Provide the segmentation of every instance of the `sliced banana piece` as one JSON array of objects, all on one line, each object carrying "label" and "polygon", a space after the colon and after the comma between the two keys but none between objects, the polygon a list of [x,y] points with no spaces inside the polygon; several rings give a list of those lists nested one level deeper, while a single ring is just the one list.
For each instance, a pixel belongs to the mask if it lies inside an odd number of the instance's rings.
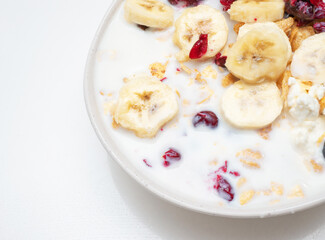
[{"label": "sliced banana piece", "polygon": [[176,94],[169,86],[152,77],[146,76],[138,76],[128,82],[121,88],[113,119],[124,128],[134,131],[138,137],[147,138],[154,137],[162,126],[173,118],[174,118],[178,111],[178,106]]},{"label": "sliced banana piece", "polygon": [[237,0],[232,4],[230,10],[229,8],[230,19],[236,21],[250,23],[257,22],[261,22],[274,21],[282,19],[284,14],[284,10],[285,4],[283,0]]},{"label": "sliced banana piece", "polygon": [[126,0],[124,7],[124,15],[127,21],[146,26],[156,28],[164,28],[172,26],[173,22],[173,9],[169,6],[159,1],[155,0]]},{"label": "sliced banana piece", "polygon": [[316,84],[325,83],[325,33],[321,33],[312,36],[304,40],[301,45],[296,51],[293,56],[291,67],[291,71],[293,76],[305,81],[310,81]]},{"label": "sliced banana piece", "polygon": [[207,52],[199,59],[204,59],[208,58],[213,57],[224,47],[227,41],[228,35],[228,27],[225,19],[223,15],[217,10],[209,6],[203,5],[199,5],[199,6],[191,8],[186,9],[176,21],[175,24],[175,31],[173,37],[174,43],[182,50],[176,55],[177,61],[188,61],[190,51],[195,43],[199,38],[201,34],[208,34],[208,47]]},{"label": "sliced banana piece", "polygon": [[290,43],[285,33],[274,23],[256,23],[242,26],[240,29],[237,40],[233,46],[229,49],[226,66],[231,73],[243,81],[250,83],[258,83],[267,80],[276,81],[284,71],[290,58],[292,53]]},{"label": "sliced banana piece", "polygon": [[283,104],[279,90],[274,82],[266,82],[256,85],[248,84],[242,81],[238,81],[228,88],[224,94],[221,101],[221,108],[227,121],[236,127],[241,128],[256,129],[264,127],[273,122],[280,114],[283,108]]},{"label": "sliced banana piece", "polygon": [[245,24],[241,27],[240,28],[238,33],[237,40],[239,39],[246,34],[246,33],[255,28],[258,29],[263,29],[269,28],[274,29],[274,30],[279,32],[285,40],[287,44],[288,48],[288,56],[287,54],[288,59],[290,59],[292,55],[292,51],[290,42],[288,37],[284,31],[275,23],[271,22],[267,22],[265,23],[249,23]]}]

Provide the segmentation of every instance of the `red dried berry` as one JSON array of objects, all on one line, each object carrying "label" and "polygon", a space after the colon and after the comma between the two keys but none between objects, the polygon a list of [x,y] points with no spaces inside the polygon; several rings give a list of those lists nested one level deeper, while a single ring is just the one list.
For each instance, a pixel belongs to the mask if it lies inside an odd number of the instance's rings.
[{"label": "red dried berry", "polygon": [[301,20],[313,20],[314,18],[314,7],[310,2],[306,2],[302,0],[292,1],[289,2],[288,0],[287,1],[285,4],[285,8],[286,12],[292,15]]},{"label": "red dried berry", "polygon": [[236,171],[231,171],[228,173],[237,177],[240,176],[240,173]]},{"label": "red dried berry", "polygon": [[235,0],[220,0],[220,2],[223,6],[223,10],[225,11],[229,10],[232,4]]},{"label": "red dried berry", "polygon": [[315,23],[313,26],[316,32],[320,33],[321,32],[325,32],[325,22],[317,22],[319,23]]},{"label": "red dried berry", "polygon": [[228,201],[232,201],[235,195],[232,187],[228,181],[220,175],[217,175],[216,182],[215,186],[214,184],[214,189],[216,189],[219,196],[224,199]]},{"label": "red dried berry", "polygon": [[320,5],[324,3],[323,0],[310,0],[310,3],[316,6]]},{"label": "red dried berry", "polygon": [[171,161],[177,161],[181,159],[181,154],[174,149],[170,148],[168,151],[167,150],[163,156],[164,160],[163,164],[166,168],[167,167],[169,166]]},{"label": "red dried berry", "polygon": [[215,113],[214,113],[211,111],[202,111],[198,113],[194,116],[192,122],[195,128],[198,125],[205,124],[205,125],[210,127],[212,128],[216,128],[218,125],[218,118]]},{"label": "red dried berry", "polygon": [[220,52],[216,54],[215,59],[215,64],[219,66],[224,68],[226,67],[225,65],[227,58],[227,56],[222,56]]},{"label": "red dried berry", "polygon": [[168,2],[172,5],[177,5],[181,3],[185,3],[184,7],[196,6],[200,4],[199,3],[202,1],[200,0],[168,0]]},{"label": "red dried berry", "polygon": [[191,50],[189,54],[189,58],[192,59],[198,59],[202,57],[207,51],[208,47],[208,34],[201,34],[198,41],[196,41]]},{"label": "red dried berry", "polygon": [[325,3],[322,2],[322,4],[318,4],[315,8],[314,13],[314,18],[317,19],[321,19],[325,18]]},{"label": "red dried berry", "polygon": [[149,164],[146,159],[143,159],[143,161],[148,167],[152,167],[153,166]]},{"label": "red dried berry", "polygon": [[294,16],[298,20],[303,23],[314,20],[315,19],[321,19],[325,17],[325,3],[321,0],[285,0],[285,11],[289,14]]},{"label": "red dried berry", "polygon": [[168,167],[170,164],[170,162],[165,160],[163,163],[164,168],[165,167]]},{"label": "red dried berry", "polygon": [[219,168],[216,172],[217,173],[221,172],[226,173],[228,170],[228,161],[225,161],[225,164]]},{"label": "red dried berry", "polygon": [[144,31],[149,28],[148,26],[137,24],[137,28],[138,27]]}]

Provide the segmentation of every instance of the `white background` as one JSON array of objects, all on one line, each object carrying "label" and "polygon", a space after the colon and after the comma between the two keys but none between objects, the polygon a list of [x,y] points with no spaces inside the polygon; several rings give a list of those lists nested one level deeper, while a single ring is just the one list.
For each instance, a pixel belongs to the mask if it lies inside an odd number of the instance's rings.
[{"label": "white background", "polygon": [[157,198],[137,184],[118,166],[107,155],[97,138],[88,119],[83,98],[83,73],[88,50],[96,30],[112,0],[22,0],[8,1],[0,0],[0,11],[0,111],[0,240],[15,239],[133,239],[317,239],[325,239],[325,205],[293,215],[274,218],[243,220],[214,217],[194,213],[171,205]]}]

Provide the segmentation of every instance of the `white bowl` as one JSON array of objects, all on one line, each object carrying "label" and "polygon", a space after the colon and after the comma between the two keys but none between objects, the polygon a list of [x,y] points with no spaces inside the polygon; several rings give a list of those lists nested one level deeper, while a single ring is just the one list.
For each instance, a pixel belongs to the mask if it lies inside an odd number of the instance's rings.
[{"label": "white bowl", "polygon": [[88,57],[85,69],[84,82],[84,92],[86,105],[91,122],[96,133],[106,150],[119,165],[134,179],[144,187],[158,196],[167,201],[181,207],[198,212],[213,215],[238,218],[247,218],[268,217],[293,213],[321,204],[325,199],[325,191],[319,193],[319,195],[311,197],[307,197],[294,203],[255,208],[234,208],[206,205],[170,191],[152,181],[144,174],[137,169],[118,149],[112,137],[106,130],[105,125],[106,124],[101,116],[100,111],[96,102],[95,94],[97,94],[94,84],[94,71],[96,63],[96,53],[98,49],[99,43],[108,27],[109,24],[112,19],[114,14],[123,0],[115,0],[109,8],[103,20],[98,29],[91,46]]}]

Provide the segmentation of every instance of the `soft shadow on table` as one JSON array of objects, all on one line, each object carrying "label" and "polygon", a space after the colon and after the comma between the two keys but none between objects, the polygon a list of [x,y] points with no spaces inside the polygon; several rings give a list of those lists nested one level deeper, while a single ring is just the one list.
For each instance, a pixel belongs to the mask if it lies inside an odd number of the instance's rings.
[{"label": "soft shadow on table", "polygon": [[235,239],[312,239],[320,239],[321,234],[323,236],[324,232],[319,230],[321,226],[325,225],[325,205],[291,215],[262,219],[234,219],[211,216],[197,213],[172,205],[149,192],[135,181],[120,168],[114,161],[109,158],[111,173],[114,181],[120,194],[133,214],[137,216],[140,220],[156,233],[163,239]]}]

